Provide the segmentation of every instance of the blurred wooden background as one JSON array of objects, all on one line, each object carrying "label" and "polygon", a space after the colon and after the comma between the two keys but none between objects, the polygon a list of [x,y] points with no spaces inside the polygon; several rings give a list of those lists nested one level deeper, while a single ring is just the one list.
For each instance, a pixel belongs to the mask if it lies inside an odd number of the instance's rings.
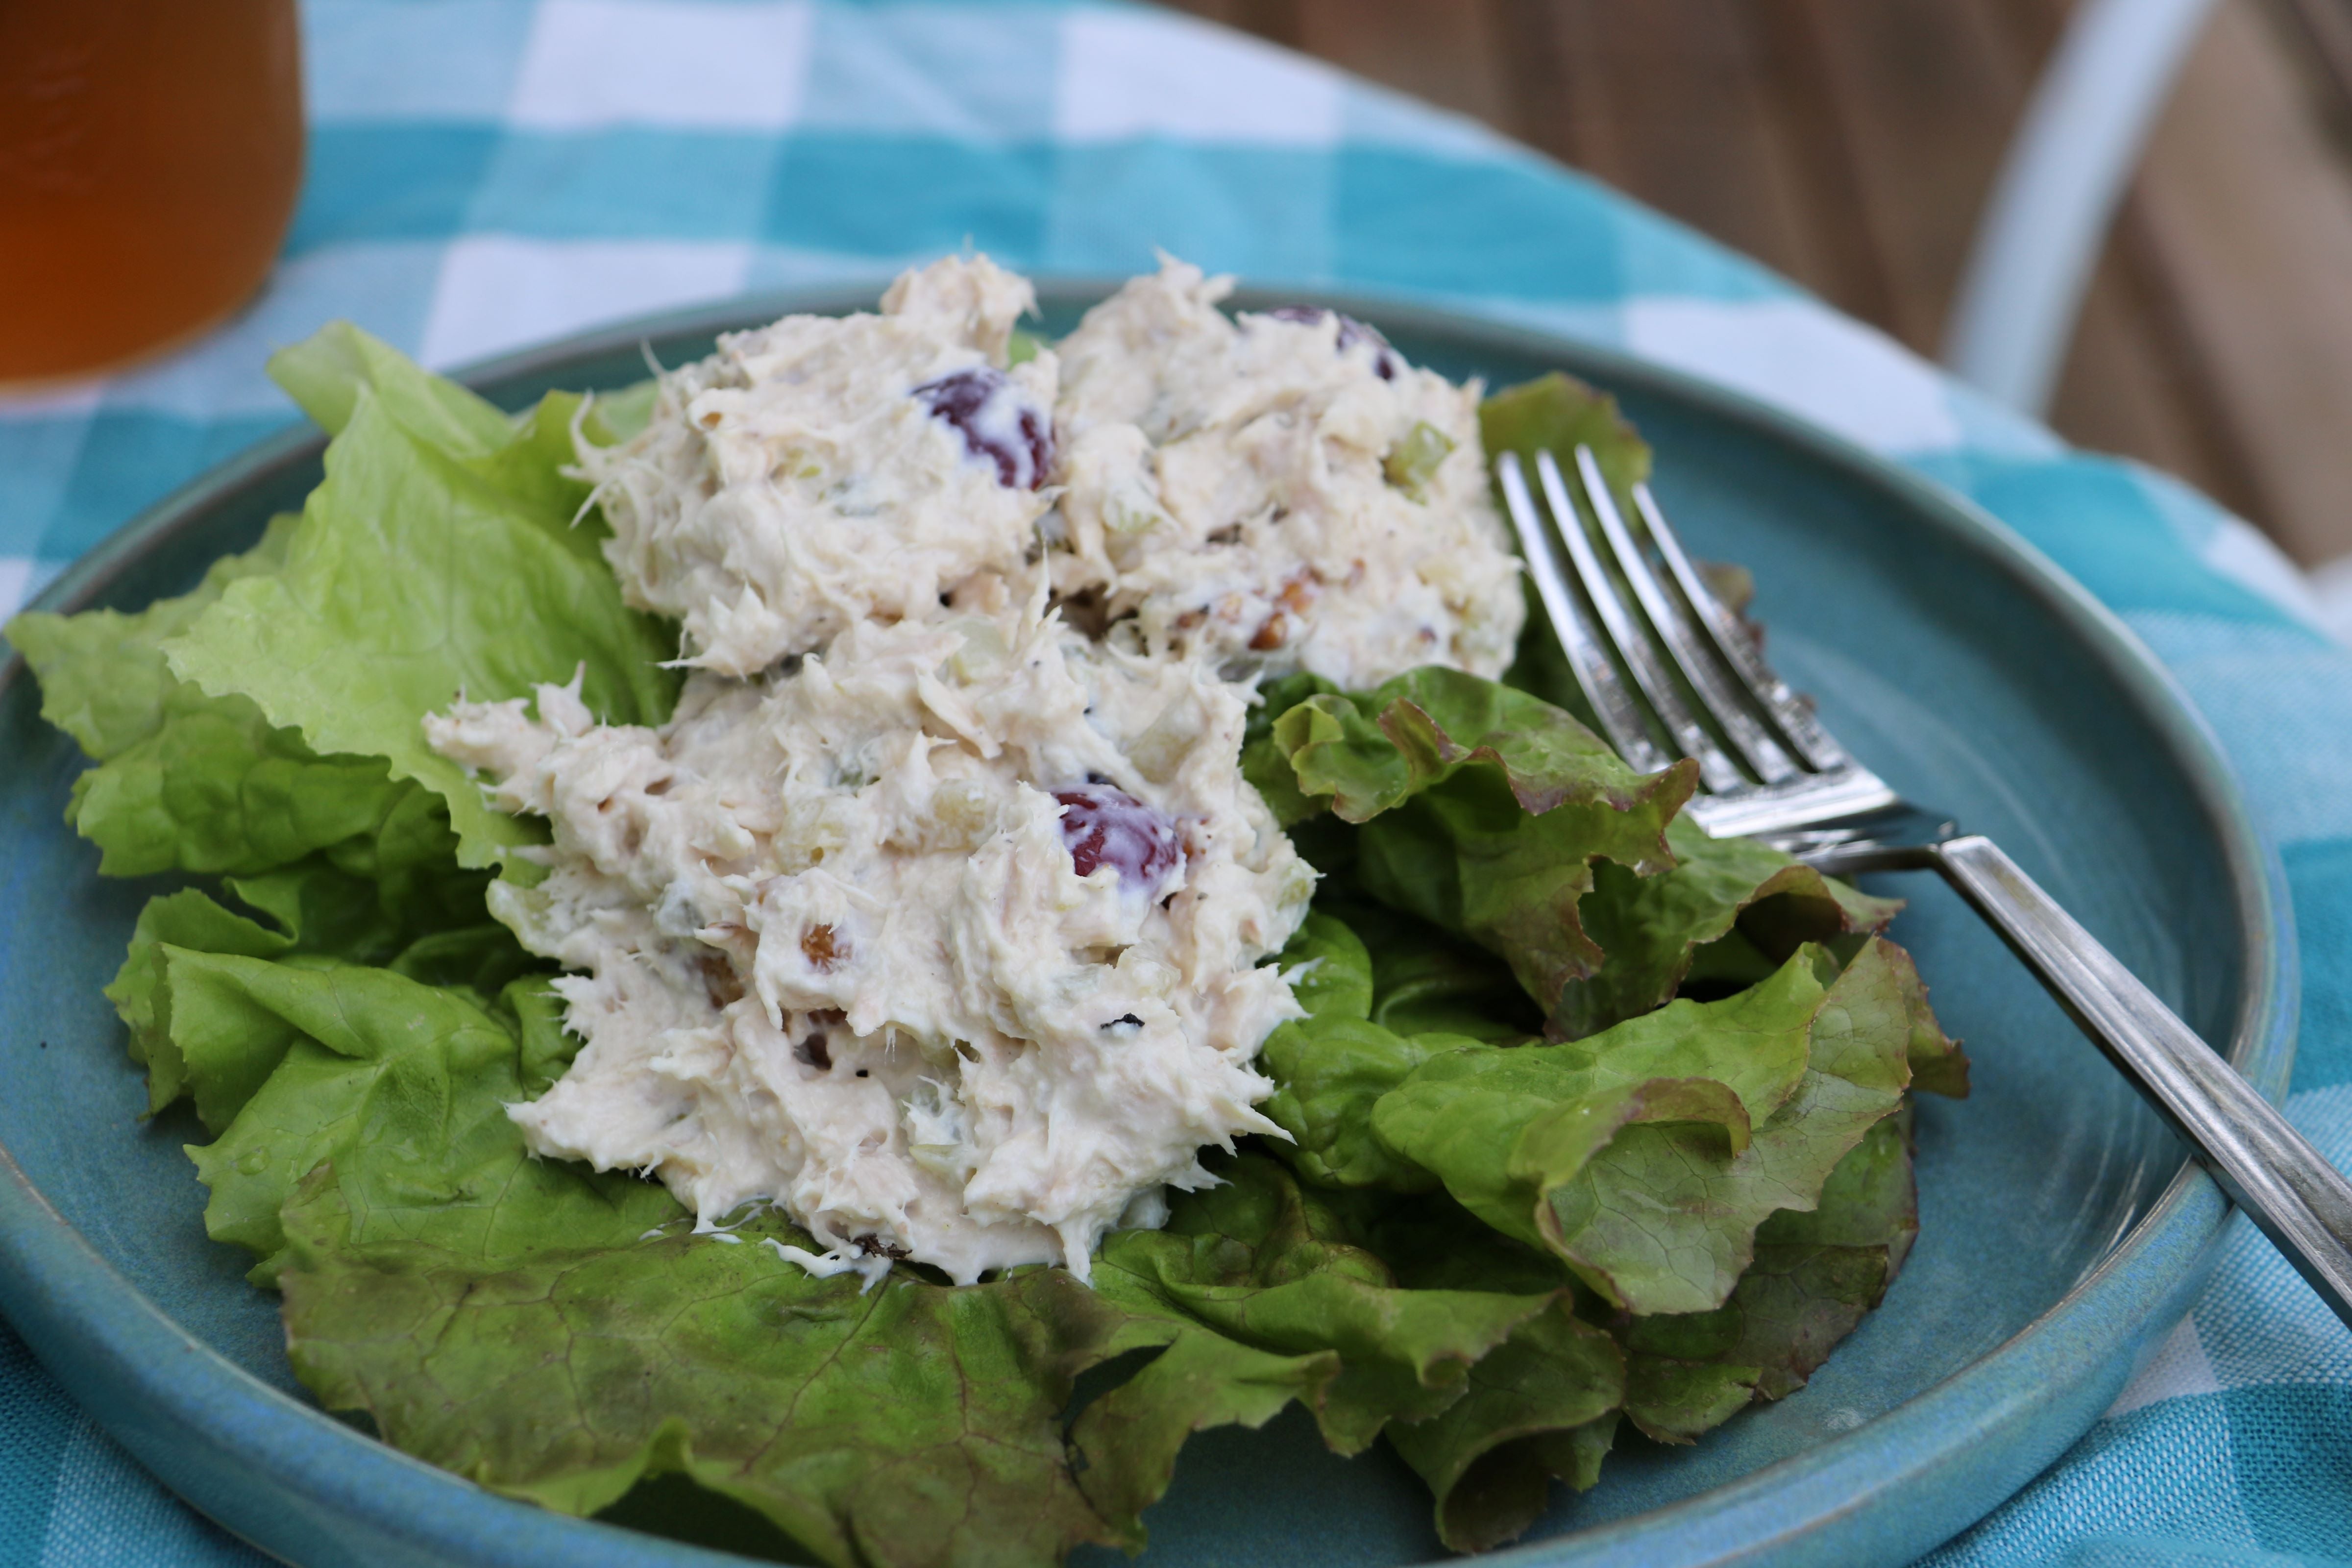
[{"label": "blurred wooden background", "polygon": [[[2069,0],[1175,0],[1184,9],[1244,28],[1491,124],[1749,254],[1932,357],[1979,212],[2025,98],[2063,24]],[[2352,0],[2224,0],[2180,79],[2112,234],[2050,416],[2057,429],[2080,445],[2131,456],[2184,477],[2255,522],[2306,566],[2352,555]]]}]

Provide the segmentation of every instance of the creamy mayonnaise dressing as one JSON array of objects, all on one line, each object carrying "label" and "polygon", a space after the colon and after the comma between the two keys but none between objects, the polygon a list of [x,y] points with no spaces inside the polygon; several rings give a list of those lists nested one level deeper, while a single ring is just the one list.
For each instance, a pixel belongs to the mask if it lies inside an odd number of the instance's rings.
[{"label": "creamy mayonnaise dressing", "polygon": [[678,617],[691,672],[675,716],[658,730],[596,723],[572,685],[427,719],[435,747],[488,775],[499,805],[550,820],[543,880],[494,885],[492,909],[532,951],[561,962],[568,1025],[586,1042],[563,1079],[511,1113],[538,1153],[656,1173],[708,1228],[751,1202],[776,1203],[830,1249],[820,1268],[920,1259],[963,1281],[1013,1264],[1060,1261],[1081,1274],[1104,1231],[1164,1215],[1163,1189],[1201,1184],[1200,1148],[1275,1130],[1253,1107],[1271,1088],[1252,1064],[1265,1034],[1297,1009],[1270,957],[1302,919],[1315,879],[1238,770],[1244,716],[1260,673],[1305,668],[1358,687],[1428,661],[1498,672],[1519,626],[1516,572],[1479,477],[1475,395],[1406,365],[1366,327],[1318,311],[1229,321],[1213,309],[1225,286],[1173,262],[1096,309],[1065,345],[1007,370],[1007,332],[1032,299],[1027,284],[977,257],[907,273],[871,317],[786,318],[664,378],[652,424],[622,447],[581,452],[615,531],[607,552],[631,602]]}]

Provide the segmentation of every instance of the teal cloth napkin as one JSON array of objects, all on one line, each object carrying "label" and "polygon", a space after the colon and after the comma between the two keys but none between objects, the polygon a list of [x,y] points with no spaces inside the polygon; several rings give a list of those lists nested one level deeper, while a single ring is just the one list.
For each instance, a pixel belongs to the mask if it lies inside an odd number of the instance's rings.
[{"label": "teal cloth napkin", "polygon": [[[303,14],[310,128],[309,176],[290,240],[264,295],[234,323],[188,353],[79,393],[0,402],[0,614],[172,487],[293,417],[261,372],[266,353],[340,315],[443,367],[617,318],[782,285],[876,277],[969,243],[1023,270],[1123,275],[1150,268],[1155,246],[1251,280],[1409,295],[1627,348],[1773,401],[1967,493],[2020,530],[2119,612],[2179,677],[2220,733],[2286,861],[2305,950],[2304,1034],[2289,1114],[2340,1165],[2352,1154],[2352,657],[2313,631],[2298,578],[2257,534],[2178,484],[2126,464],[2085,457],[1970,396],[1898,348],[1741,258],[1489,132],[1238,36],[1162,13],[1092,5],[753,0],[309,0]],[[2352,1339],[2242,1221],[2208,1293],[2105,1418],[2051,1472],[1931,1560],[1939,1564],[2255,1563],[2352,1558]],[[166,1494],[89,1422],[0,1327],[0,1564],[254,1564],[264,1561]]]}]

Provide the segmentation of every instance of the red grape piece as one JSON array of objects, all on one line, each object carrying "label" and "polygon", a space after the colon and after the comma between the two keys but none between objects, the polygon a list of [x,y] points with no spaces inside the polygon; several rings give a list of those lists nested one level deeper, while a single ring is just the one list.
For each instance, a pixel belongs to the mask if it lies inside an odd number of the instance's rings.
[{"label": "red grape piece", "polygon": [[1156,898],[1183,858],[1181,837],[1173,822],[1109,784],[1091,783],[1054,793],[1063,808],[1061,830],[1077,876],[1086,877],[1106,864],[1116,869],[1124,887]]},{"label": "red grape piece", "polygon": [[1054,437],[1049,416],[1004,373],[985,365],[950,374],[914,388],[913,395],[925,402],[931,415],[961,432],[971,455],[992,461],[1004,487],[1035,489],[1043,484],[1054,460]]}]

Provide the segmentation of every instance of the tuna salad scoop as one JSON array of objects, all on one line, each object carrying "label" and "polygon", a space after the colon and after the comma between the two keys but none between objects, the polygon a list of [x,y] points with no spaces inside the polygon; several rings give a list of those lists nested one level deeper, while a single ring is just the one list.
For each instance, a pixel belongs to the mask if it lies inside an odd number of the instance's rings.
[{"label": "tuna salad scoop", "polygon": [[745,677],[869,617],[900,618],[935,606],[940,593],[981,571],[1018,569],[1045,506],[1057,365],[1049,353],[1007,372],[1004,362],[1013,322],[1034,305],[1030,285],[982,258],[946,259],[898,279],[875,315],[787,317],[764,329],[727,336],[711,357],[660,378],[655,417],[636,437],[614,449],[583,444],[578,456],[614,532],[604,550],[630,604],[681,621],[688,665]]},{"label": "tuna salad scoop", "polygon": [[1506,529],[1492,509],[1478,435],[1479,384],[1458,385],[1405,363],[1371,327],[1328,310],[1297,307],[1231,319],[1216,309],[1234,283],[1171,259],[1094,309],[1061,344],[1056,428],[1064,490],[1047,526],[1058,535],[1050,561],[1056,588],[1157,655],[1205,657],[1236,675],[1306,670],[1357,690],[1423,664],[1446,664],[1493,679],[1510,664],[1526,612]]},{"label": "tuna salad scoop", "polygon": [[[963,1282],[1015,1264],[1059,1261],[1082,1275],[1107,1229],[1159,1221],[1165,1188],[1202,1184],[1201,1148],[1277,1130],[1253,1107],[1272,1089],[1253,1064],[1266,1034],[1298,1009],[1271,957],[1303,920],[1315,879],[1239,769],[1244,720],[1260,673],[1305,668],[1356,686],[1431,661],[1498,671],[1519,623],[1517,572],[1483,495],[1473,395],[1405,365],[1367,329],[1311,311],[1226,321],[1198,273],[1173,263],[1091,312],[1066,358],[1078,372],[1058,406],[1053,352],[1005,371],[1006,338],[1029,286],[977,257],[902,276],[876,316],[786,318],[663,378],[650,426],[622,448],[580,453],[614,523],[609,555],[634,601],[678,616],[692,672],[671,721],[657,729],[595,723],[572,685],[496,704],[462,701],[425,721],[435,748],[484,774],[499,806],[548,819],[543,878],[493,885],[491,909],[534,952],[562,963],[567,1026],[586,1042],[559,1083],[510,1112],[536,1153],[656,1173],[709,1228],[753,1202],[781,1205],[828,1250],[796,1259],[820,1270],[920,1260]],[[1112,502],[1157,510],[1110,539]]]},{"label": "tuna salad scoop", "polygon": [[535,1151],[611,1167],[651,1168],[707,1222],[755,1199],[778,1202],[840,1258],[914,1257],[966,1281],[1011,1264],[1059,1260],[1083,1274],[1099,1236],[1164,1185],[1203,1183],[1197,1150],[1274,1127],[1251,1108],[1272,1088],[1251,1066],[1261,1040],[1297,1007],[1276,969],[1256,966],[1302,919],[1314,878],[1237,770],[1244,698],[1196,665],[1143,661],[1076,637],[1039,598],[1007,611],[855,626],[791,672],[743,683],[698,673],[663,730],[594,726],[571,690],[542,687],[535,703],[464,704],[430,725],[436,745],[495,777],[500,805],[545,816],[555,827],[550,875],[530,890],[497,884],[493,909],[534,950],[583,973],[557,982],[584,1048],[551,1091],[512,1112]]}]

